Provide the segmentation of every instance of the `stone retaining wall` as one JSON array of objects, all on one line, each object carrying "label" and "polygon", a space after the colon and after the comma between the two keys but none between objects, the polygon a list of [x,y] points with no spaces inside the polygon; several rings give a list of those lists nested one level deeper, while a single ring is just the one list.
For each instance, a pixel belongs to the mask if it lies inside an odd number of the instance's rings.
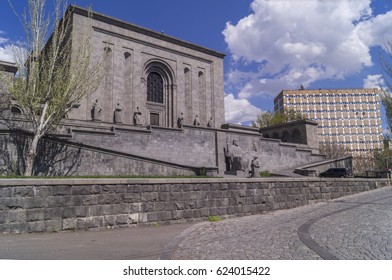
[{"label": "stone retaining wall", "polygon": [[89,180],[85,179],[43,180],[0,180],[0,232],[7,233],[35,232],[71,230],[84,230],[94,228],[113,228],[134,226],[138,224],[173,223],[202,220],[215,215],[227,217],[255,214],[281,209],[286,209],[379,188],[387,185],[386,179],[320,179],[316,178],[298,179],[268,179],[105,179]]},{"label": "stone retaining wall", "polygon": [[[39,153],[35,162],[34,174],[41,176],[112,175],[167,176],[180,175],[184,176],[195,175],[200,169],[205,168],[211,172],[207,175],[222,176],[228,168],[224,151],[237,139],[243,152],[244,161],[251,162],[254,156],[258,156],[261,170],[272,172],[296,168],[306,164],[325,161],[325,156],[313,153],[311,149],[299,144],[283,143],[275,139],[263,139],[258,132],[251,131],[246,127],[235,126],[235,128],[219,129],[185,126],[181,129],[157,127],[148,127],[138,128],[128,125],[116,125],[105,123],[100,123],[95,126],[90,122],[80,123],[70,122],[59,134],[53,135],[40,142]],[[26,147],[30,140],[30,136],[23,130],[10,131],[6,126],[0,124],[0,175],[17,174],[23,174],[26,160]],[[18,124],[28,126],[28,122],[23,124],[18,118]]]}]

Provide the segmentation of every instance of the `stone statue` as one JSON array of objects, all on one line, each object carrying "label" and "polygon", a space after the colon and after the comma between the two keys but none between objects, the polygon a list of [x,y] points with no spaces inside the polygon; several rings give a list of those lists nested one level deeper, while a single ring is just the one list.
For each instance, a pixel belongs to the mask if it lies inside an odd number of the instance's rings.
[{"label": "stone statue", "polygon": [[178,128],[183,128],[184,122],[184,116],[182,111],[178,118],[177,123]]},{"label": "stone statue", "polygon": [[213,120],[211,116],[209,120],[208,119],[207,127],[213,127]]},{"label": "stone statue", "polygon": [[114,117],[114,122],[117,123],[123,123],[122,108],[121,104],[119,103],[118,102],[115,108]]},{"label": "stone statue", "polygon": [[252,148],[251,149],[252,151],[257,153],[259,149],[258,148],[256,141],[254,140],[252,143]]},{"label": "stone statue", "polygon": [[256,177],[256,178],[260,177],[260,173],[259,168],[260,170],[260,164],[258,160],[258,157],[256,156],[254,156],[252,161],[251,162],[251,177]]},{"label": "stone statue", "polygon": [[137,107],[137,109],[135,113],[134,114],[133,121],[134,119],[134,125],[141,126],[143,125],[142,113],[139,107]]},{"label": "stone statue", "polygon": [[245,171],[246,168],[247,170],[247,162],[243,157],[244,153],[242,149],[239,147],[238,140],[234,138],[233,143],[229,148],[229,146],[227,142],[226,145],[225,156],[229,159],[230,165],[230,171],[236,171],[240,170],[241,171]]},{"label": "stone statue", "polygon": [[92,120],[95,121],[101,121],[102,119],[102,108],[99,103],[98,100],[99,99],[96,99],[92,106],[91,112]]},{"label": "stone statue", "polygon": [[196,116],[194,120],[194,126],[200,126],[200,121],[198,116],[196,113]]}]

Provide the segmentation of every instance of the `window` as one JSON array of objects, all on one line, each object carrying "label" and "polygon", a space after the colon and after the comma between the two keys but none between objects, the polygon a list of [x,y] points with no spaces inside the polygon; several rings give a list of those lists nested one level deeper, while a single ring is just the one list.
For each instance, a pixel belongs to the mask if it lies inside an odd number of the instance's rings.
[{"label": "window", "polygon": [[152,72],[148,75],[147,82],[147,101],[149,101],[159,103],[163,103],[163,80],[161,76],[157,73],[156,72]]}]

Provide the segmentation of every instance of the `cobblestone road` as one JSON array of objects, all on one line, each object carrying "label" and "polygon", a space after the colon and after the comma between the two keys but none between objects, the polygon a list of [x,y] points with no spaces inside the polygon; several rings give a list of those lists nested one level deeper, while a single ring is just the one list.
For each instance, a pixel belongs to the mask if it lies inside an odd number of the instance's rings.
[{"label": "cobblestone road", "polygon": [[269,214],[257,215],[225,220],[219,222],[198,224],[188,229],[169,243],[166,247],[174,249],[170,254],[161,255],[161,258],[182,259],[295,259],[299,260],[308,259],[387,259],[392,260],[392,191],[391,187],[384,188],[323,203],[287,210],[277,211]]}]

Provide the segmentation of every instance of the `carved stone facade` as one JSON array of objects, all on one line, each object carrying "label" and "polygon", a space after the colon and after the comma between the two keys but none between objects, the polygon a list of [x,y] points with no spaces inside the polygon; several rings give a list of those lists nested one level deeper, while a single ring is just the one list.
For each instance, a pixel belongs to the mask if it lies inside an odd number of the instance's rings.
[{"label": "carved stone facade", "polygon": [[[69,115],[69,119],[86,120],[92,120],[91,109],[97,99],[102,109],[100,121],[112,123],[117,104],[121,104],[122,123],[132,125],[136,122],[134,117],[139,108],[144,124],[166,127],[177,127],[178,116],[183,112],[184,116],[183,125],[192,125],[197,114],[200,121],[200,126],[206,127],[211,118],[215,127],[220,127],[224,120],[223,58],[224,54],[208,49],[153,31],[114,19],[94,12],[93,17],[93,44],[95,57],[106,56],[109,64],[99,89],[90,96],[81,102],[80,106]],[[74,6],[73,19],[73,30],[77,37],[87,24],[87,11]]]}]

